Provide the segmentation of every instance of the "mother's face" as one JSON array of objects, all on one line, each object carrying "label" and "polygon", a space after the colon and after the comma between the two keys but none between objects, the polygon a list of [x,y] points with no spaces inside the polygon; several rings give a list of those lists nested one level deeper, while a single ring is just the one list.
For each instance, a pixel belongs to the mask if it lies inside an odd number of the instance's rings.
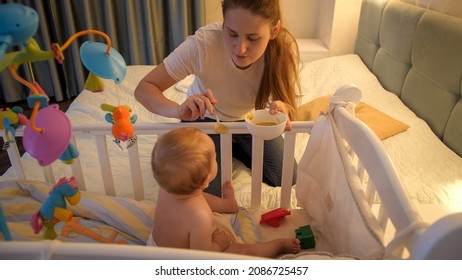
[{"label": "mother's face", "polygon": [[272,27],[269,21],[259,15],[255,15],[246,9],[239,8],[235,9],[230,9],[225,13],[224,17],[223,32],[225,47],[231,54],[232,59],[236,67],[243,69],[247,68],[260,58],[264,53],[270,39],[274,38],[279,30],[279,26]]}]

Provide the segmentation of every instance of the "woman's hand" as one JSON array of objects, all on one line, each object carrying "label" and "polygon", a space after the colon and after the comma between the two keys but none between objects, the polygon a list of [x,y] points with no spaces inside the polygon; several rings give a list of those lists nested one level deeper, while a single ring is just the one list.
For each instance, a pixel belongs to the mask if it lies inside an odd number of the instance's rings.
[{"label": "woman's hand", "polygon": [[199,118],[204,120],[206,111],[208,110],[210,114],[214,114],[214,106],[218,101],[214,96],[211,90],[207,89],[203,94],[195,94],[187,98],[177,109],[179,118],[182,120],[193,121]]},{"label": "woman's hand", "polygon": [[284,102],[280,101],[273,101],[270,105],[269,112],[272,114],[276,114],[274,113],[280,112],[284,113],[287,117],[287,123],[286,121],[285,131],[290,131],[292,128],[291,121],[289,115],[289,111],[286,104]]}]

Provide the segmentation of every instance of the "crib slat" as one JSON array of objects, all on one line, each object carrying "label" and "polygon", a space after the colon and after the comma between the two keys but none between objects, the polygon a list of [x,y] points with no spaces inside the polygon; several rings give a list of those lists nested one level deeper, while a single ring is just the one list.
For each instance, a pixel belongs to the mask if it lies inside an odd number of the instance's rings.
[{"label": "crib slat", "polygon": [[144,198],[144,186],[143,182],[142,177],[141,167],[139,159],[139,153],[138,144],[136,141],[135,144],[131,147],[126,150],[128,150],[128,154],[130,166],[130,170],[132,181],[132,185],[134,193],[134,196],[135,200],[143,200]]},{"label": "crib slat", "polygon": [[262,175],[263,167],[263,150],[264,142],[261,138],[257,137],[252,137],[252,168],[251,172],[252,174],[251,197],[251,203],[250,207],[254,209],[260,208],[261,202]]},{"label": "crib slat", "polygon": [[380,207],[379,210],[379,212],[377,218],[378,221],[384,231],[387,227],[388,219],[389,221],[389,216],[388,216],[384,207]]},{"label": "crib slat", "polygon": [[[84,178],[81,164],[80,159],[80,157],[77,157],[73,162],[71,165],[71,168],[73,176],[75,177],[78,183],[78,186],[79,190],[84,191],[86,191],[86,186]],[[71,142],[77,149],[77,147],[74,135],[71,138]]]},{"label": "crib slat", "polygon": [[[25,173],[20,159],[20,155],[16,142],[12,142],[14,143],[10,143],[10,147],[7,150],[8,155],[9,159],[14,171],[17,178],[22,180],[26,179]],[[3,138],[4,143],[7,143],[8,141],[5,135]]]},{"label": "crib slat", "polygon": [[294,162],[293,158],[294,158],[295,147],[296,133],[285,133],[284,144],[283,167],[284,172],[282,173],[281,190],[281,196],[280,207],[285,208],[290,208],[291,203],[292,185],[293,170],[294,166]]},{"label": "crib slat", "polygon": [[100,162],[100,165],[105,193],[108,195],[115,196],[114,179],[113,181],[112,171],[110,165],[109,157],[107,147],[106,139],[104,135],[95,135],[96,144],[98,153],[98,157]]},{"label": "crib slat", "polygon": [[51,167],[51,165],[48,165],[42,168],[44,169],[42,170],[44,175],[45,181],[51,184],[55,184],[56,182],[55,177],[53,171]]},{"label": "crib slat", "polygon": [[370,206],[371,205],[375,202],[374,201],[376,193],[376,189],[374,183],[371,181],[373,180],[368,180],[367,186],[365,192],[366,198],[366,200]]},{"label": "crib slat", "polygon": [[221,134],[220,137],[220,141],[221,163],[221,180],[223,183],[227,181],[231,181],[232,179],[232,134]]}]

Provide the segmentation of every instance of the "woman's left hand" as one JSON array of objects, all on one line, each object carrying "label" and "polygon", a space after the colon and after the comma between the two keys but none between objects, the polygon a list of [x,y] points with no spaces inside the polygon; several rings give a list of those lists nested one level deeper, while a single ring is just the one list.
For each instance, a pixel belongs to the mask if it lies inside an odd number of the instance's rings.
[{"label": "woman's left hand", "polygon": [[270,106],[269,111],[271,114],[276,114],[274,113],[280,112],[284,113],[287,117],[287,123],[286,121],[285,131],[290,131],[292,128],[291,121],[289,116],[289,112],[287,106],[284,102],[276,100],[278,101],[275,101],[271,102]]}]

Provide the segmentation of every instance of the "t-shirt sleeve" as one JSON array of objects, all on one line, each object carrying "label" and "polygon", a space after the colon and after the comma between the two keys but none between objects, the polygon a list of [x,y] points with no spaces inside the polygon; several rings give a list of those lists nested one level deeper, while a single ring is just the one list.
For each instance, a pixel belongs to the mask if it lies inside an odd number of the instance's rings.
[{"label": "t-shirt sleeve", "polygon": [[163,62],[168,73],[174,80],[179,81],[191,74],[196,73],[196,69],[199,62],[199,58],[197,42],[195,36],[188,36],[184,42],[165,58]]}]

